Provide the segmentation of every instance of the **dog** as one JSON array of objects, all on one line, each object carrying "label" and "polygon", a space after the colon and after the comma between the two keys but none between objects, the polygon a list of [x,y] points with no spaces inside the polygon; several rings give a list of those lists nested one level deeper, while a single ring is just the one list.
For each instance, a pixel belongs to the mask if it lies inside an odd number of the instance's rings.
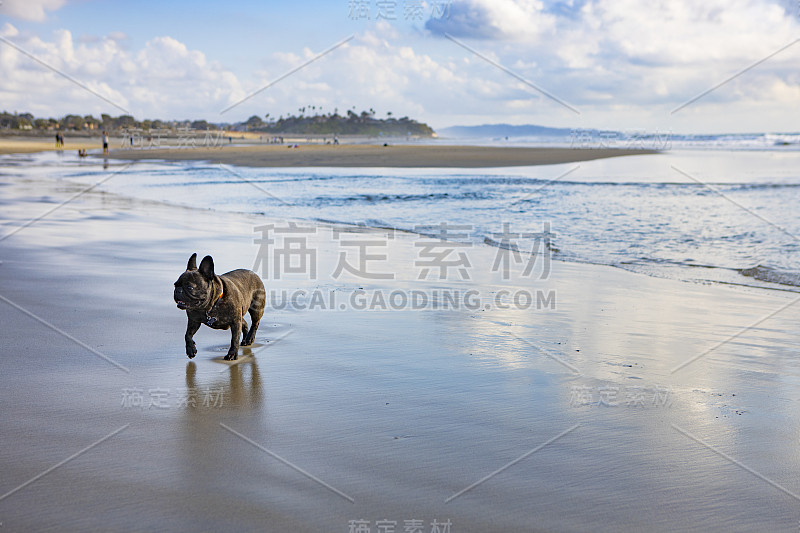
[{"label": "dog", "polygon": [[[189,260],[185,271],[174,284],[174,300],[178,308],[186,311],[188,323],[185,335],[186,355],[191,359],[196,356],[197,351],[193,336],[203,323],[213,329],[231,330],[231,345],[224,360],[237,360],[239,347],[252,345],[261,319],[265,310],[266,296],[264,285],[258,275],[250,270],[239,269],[220,275],[215,274],[212,256],[205,256],[198,269],[196,262],[197,254],[193,253]],[[251,324],[249,328],[244,319],[246,313],[250,314]]]}]

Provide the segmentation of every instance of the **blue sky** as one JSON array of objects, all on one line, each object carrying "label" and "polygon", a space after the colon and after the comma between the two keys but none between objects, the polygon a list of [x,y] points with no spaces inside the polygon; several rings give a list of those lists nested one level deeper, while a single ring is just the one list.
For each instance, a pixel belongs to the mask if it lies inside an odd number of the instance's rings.
[{"label": "blue sky", "polygon": [[[123,32],[127,35],[126,45],[133,49],[140,49],[152,38],[158,36],[171,36],[191,49],[203,51],[210,59],[218,60],[227,66],[243,72],[254,63],[260,62],[271,50],[300,50],[305,46],[316,48],[326,47],[333,40],[364,29],[364,25],[348,18],[348,4],[332,2],[303,2],[302,8],[291,2],[263,2],[173,1],[169,2],[146,0],[131,2],[106,2],[86,0],[66,4],[63,8],[50,12],[42,22],[18,20],[11,23],[44,37],[62,28],[70,29],[74,36],[102,36],[112,32]],[[332,21],[339,27],[333,30]]]},{"label": "blue sky", "polygon": [[[0,7],[0,36],[140,118],[204,118],[213,122],[235,122],[255,114],[277,116],[313,105],[325,111],[374,108],[380,115],[412,116],[439,128],[455,124],[505,123],[660,132],[800,131],[800,11],[794,0],[562,0],[347,0],[328,2],[106,2],[94,0],[6,0]],[[42,66],[5,43],[0,41],[0,107],[10,111],[29,111],[38,116],[58,116],[68,113],[121,115],[121,110]],[[227,112],[220,112],[349,36],[344,45]],[[712,91],[679,110],[687,101],[716,86]]]}]

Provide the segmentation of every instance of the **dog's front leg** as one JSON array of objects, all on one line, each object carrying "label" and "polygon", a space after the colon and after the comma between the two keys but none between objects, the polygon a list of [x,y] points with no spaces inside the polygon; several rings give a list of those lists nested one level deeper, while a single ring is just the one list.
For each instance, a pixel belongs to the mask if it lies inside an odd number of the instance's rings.
[{"label": "dog's front leg", "polygon": [[230,327],[232,336],[231,345],[227,354],[224,359],[227,360],[236,360],[238,357],[238,352],[240,344],[240,339],[242,332],[241,318],[234,320]]},{"label": "dog's front leg", "polygon": [[194,321],[189,318],[185,335],[186,353],[190,359],[194,358],[197,353],[196,345],[193,340],[193,336],[198,330],[201,324],[202,323]]}]

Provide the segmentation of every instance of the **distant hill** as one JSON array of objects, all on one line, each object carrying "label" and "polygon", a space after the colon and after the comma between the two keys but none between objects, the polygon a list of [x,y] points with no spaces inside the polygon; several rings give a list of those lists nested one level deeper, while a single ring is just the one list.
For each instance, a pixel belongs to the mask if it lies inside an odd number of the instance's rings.
[{"label": "distant hill", "polygon": [[566,128],[554,128],[534,125],[485,124],[487,125],[467,126],[452,126],[438,130],[439,137],[516,137],[539,136],[569,136],[573,130]]}]

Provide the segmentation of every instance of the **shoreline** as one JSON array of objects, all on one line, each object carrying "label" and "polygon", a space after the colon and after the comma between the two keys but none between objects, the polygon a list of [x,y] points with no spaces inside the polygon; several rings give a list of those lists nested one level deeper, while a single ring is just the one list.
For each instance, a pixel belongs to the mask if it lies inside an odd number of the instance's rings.
[{"label": "shoreline", "polygon": [[[711,275],[703,277],[682,276],[678,274],[645,272],[630,268],[625,264],[608,263],[597,260],[593,261],[560,256],[556,253],[551,260],[572,263],[582,263],[608,266],[628,272],[643,274],[651,276],[677,280],[689,283],[707,283],[745,290],[752,289],[784,292],[789,293],[800,293],[800,286],[787,282],[763,280],[759,277],[753,276],[746,276],[735,279]],[[158,160],[131,161],[130,163],[106,158],[102,161],[104,170],[126,167],[130,164],[156,165],[163,164],[165,169],[170,162]],[[356,222],[349,223],[344,219],[338,219],[334,217],[304,216],[295,214],[288,216],[300,221],[312,221],[317,220],[323,223],[364,225]],[[79,163],[83,169],[99,168],[100,157],[81,160],[75,157],[69,158],[70,154],[58,154],[65,157],[66,162]],[[721,267],[704,266],[703,268],[694,270],[711,271],[735,271],[741,275],[740,269]],[[391,226],[392,230],[414,234],[413,225],[400,225]],[[224,212],[245,214],[253,212],[245,209],[214,209],[219,212]],[[188,204],[171,204],[167,201],[162,199],[146,199],[140,196],[139,201],[153,201],[175,206]],[[495,248],[503,246],[477,234],[480,238],[484,238],[484,244]],[[379,224],[373,227],[377,229],[389,229]],[[299,167],[292,172],[301,171],[303,167]],[[627,163],[630,159],[624,159],[623,164]],[[174,162],[180,164],[182,160]],[[692,267],[699,266],[692,263]],[[211,209],[206,206],[202,209]],[[187,168],[191,167],[190,163]]]}]

